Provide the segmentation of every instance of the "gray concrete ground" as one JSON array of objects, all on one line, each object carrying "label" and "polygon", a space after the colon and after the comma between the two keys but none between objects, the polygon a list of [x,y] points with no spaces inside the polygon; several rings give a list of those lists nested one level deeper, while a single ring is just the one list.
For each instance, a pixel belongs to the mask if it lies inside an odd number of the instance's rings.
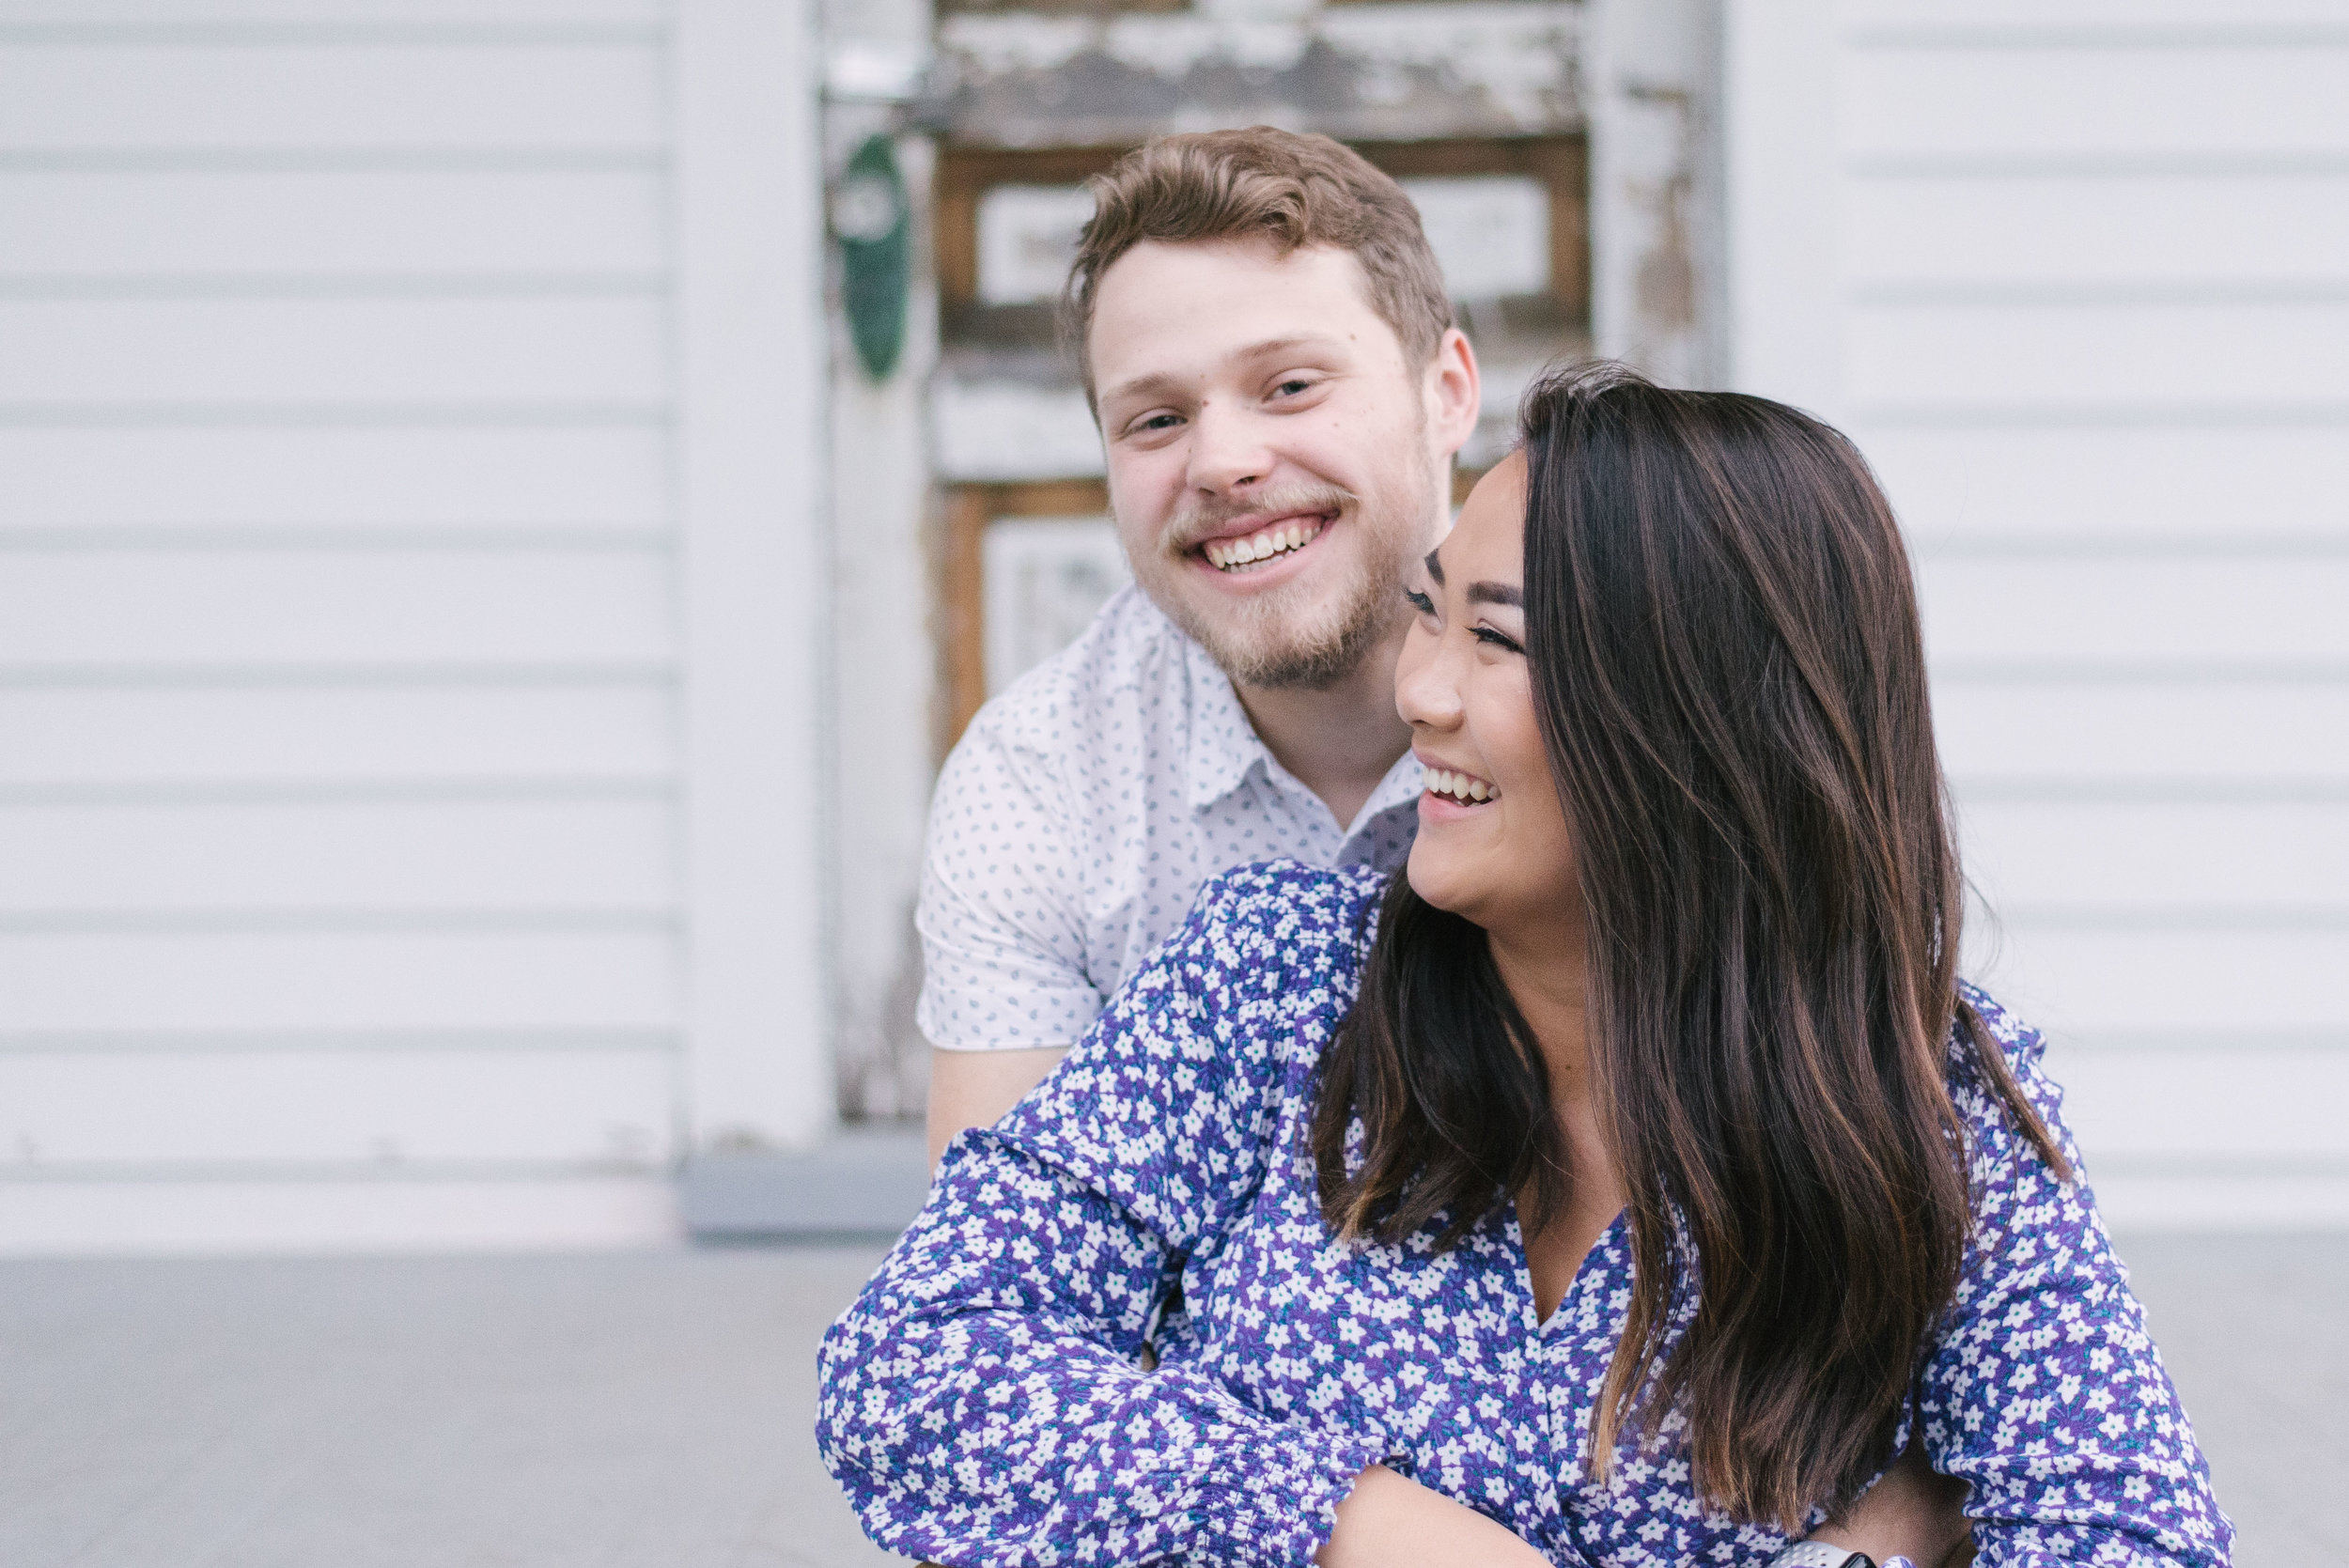
[{"label": "gray concrete ground", "polygon": [[[812,1452],[813,1342],[878,1260],[878,1244],[594,1257],[301,1261],[21,1262],[0,1265],[0,1562],[14,1568],[711,1568],[878,1564]],[[2330,1493],[2349,1449],[2349,1237],[2165,1237],[2123,1243],[2242,1537],[2241,1562],[2260,1568],[2316,1568],[2349,1561],[2349,1532]]]}]

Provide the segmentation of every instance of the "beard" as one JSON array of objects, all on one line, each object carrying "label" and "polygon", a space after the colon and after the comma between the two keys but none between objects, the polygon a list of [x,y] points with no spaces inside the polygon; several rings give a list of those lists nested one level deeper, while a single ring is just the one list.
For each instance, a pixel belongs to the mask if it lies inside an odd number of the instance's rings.
[{"label": "beard", "polygon": [[[1169,520],[1148,562],[1135,561],[1135,575],[1145,595],[1199,644],[1236,685],[1263,689],[1327,690],[1349,678],[1407,613],[1401,594],[1410,565],[1426,547],[1434,492],[1431,467],[1422,440],[1408,442],[1398,472],[1383,474],[1369,499],[1332,485],[1292,485],[1271,489],[1239,504],[1197,497]],[[1279,587],[1237,600],[1196,588],[1192,550],[1237,517],[1318,513],[1359,536],[1349,560],[1318,562]]]}]

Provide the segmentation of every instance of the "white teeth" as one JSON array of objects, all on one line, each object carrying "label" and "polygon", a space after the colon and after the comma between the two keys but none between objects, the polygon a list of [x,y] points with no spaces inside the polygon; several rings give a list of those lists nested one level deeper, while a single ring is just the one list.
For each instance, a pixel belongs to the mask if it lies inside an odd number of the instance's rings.
[{"label": "white teeth", "polygon": [[1431,792],[1451,797],[1464,802],[1481,802],[1498,798],[1498,789],[1465,773],[1432,768],[1425,770],[1425,788]]},{"label": "white teeth", "polygon": [[1300,548],[1319,535],[1321,524],[1290,523],[1270,528],[1244,539],[1213,541],[1203,546],[1203,552],[1210,564],[1221,569],[1229,570]]}]

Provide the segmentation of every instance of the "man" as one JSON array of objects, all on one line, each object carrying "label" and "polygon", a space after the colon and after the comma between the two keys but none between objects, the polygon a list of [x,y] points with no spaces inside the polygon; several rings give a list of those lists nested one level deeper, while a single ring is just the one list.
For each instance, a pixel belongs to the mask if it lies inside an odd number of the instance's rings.
[{"label": "man", "polygon": [[1133,967],[1179,925],[1199,885],[1228,866],[1283,855],[1318,864],[1399,865],[1409,849],[1420,775],[1393,704],[1392,674],[1405,627],[1404,570],[1438,541],[1448,519],[1452,459],[1478,419],[1478,370],[1408,200],[1393,182],[1333,141],[1262,130],[1166,138],[1129,157],[1103,180],[1067,293],[1066,318],[1105,444],[1111,506],[1137,586],[1112,600],[1081,641],[982,709],[943,770],[934,801],[919,919],[927,961],[918,1019],[933,1048],[929,1123],[933,1161],[956,1131],[992,1121],[1044,1077]]},{"label": "man", "polygon": [[[981,709],[945,766],[934,798],[919,918],[926,966],[918,1021],[933,1047],[928,1135],[933,1164],[957,1132],[993,1122],[1050,1071],[1130,971],[1182,922],[1199,886],[1224,868],[1275,857],[1395,869],[1408,857],[1422,779],[1394,702],[1393,669],[1408,623],[1404,576],[1448,528],[1452,460],[1478,421],[1479,373],[1409,200],[1392,181],[1335,141],[1264,129],[1160,138],[1096,183],[1097,209],[1073,269],[1064,312],[1106,450],[1111,509],[1137,584],[1111,600],[1080,641]],[[1929,1565],[1968,1537],[1954,1498],[1913,1460],[1821,1533],[1883,1559],[1901,1548]],[[1843,1557],[1816,1537],[1800,1547],[1832,1565]]]}]

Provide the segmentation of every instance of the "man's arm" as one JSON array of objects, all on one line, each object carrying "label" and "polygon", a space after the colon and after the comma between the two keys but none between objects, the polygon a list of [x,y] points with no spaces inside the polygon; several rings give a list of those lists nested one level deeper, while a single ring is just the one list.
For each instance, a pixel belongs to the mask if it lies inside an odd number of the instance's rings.
[{"label": "man's arm", "polygon": [[927,1105],[927,1151],[933,1172],[953,1136],[968,1127],[991,1126],[1038,1084],[1067,1051],[1066,1047],[1019,1049],[975,1050],[932,1049]]},{"label": "man's arm", "polygon": [[915,1022],[931,1044],[927,1150],[933,1171],[951,1139],[966,1127],[990,1126],[1034,1087],[1094,1019],[1105,1000],[1087,974],[1082,889],[1086,861],[1062,802],[1049,801],[1050,756],[1011,744],[992,707],[982,711],[948,759],[933,796],[916,923],[923,942],[924,976]]}]

